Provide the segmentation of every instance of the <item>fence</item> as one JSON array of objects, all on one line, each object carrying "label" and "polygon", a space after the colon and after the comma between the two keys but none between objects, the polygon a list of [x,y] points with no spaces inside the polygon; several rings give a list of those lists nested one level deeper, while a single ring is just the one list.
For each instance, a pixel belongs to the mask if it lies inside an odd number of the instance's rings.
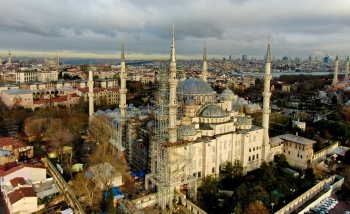
[{"label": "fence", "polygon": [[[324,198],[329,196],[332,191],[338,187],[341,186],[344,181],[343,177],[338,176],[334,175],[330,177],[326,179],[325,179],[317,184],[309,190],[297,198],[292,201],[288,204],[276,212],[274,213],[277,214],[287,214],[291,213],[297,209],[311,199],[316,195],[322,191],[324,190],[324,185],[329,185],[331,188],[324,194],[312,203],[302,210],[304,211],[310,209],[310,207],[315,206],[320,201]],[[337,183],[335,181],[338,179]],[[305,212],[301,212],[299,213],[303,213]]]}]

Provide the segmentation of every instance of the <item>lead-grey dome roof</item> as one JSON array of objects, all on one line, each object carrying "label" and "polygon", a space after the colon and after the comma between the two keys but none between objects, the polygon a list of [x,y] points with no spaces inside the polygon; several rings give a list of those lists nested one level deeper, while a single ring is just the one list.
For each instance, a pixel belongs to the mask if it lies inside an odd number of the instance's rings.
[{"label": "lead-grey dome roof", "polygon": [[221,95],[225,95],[228,94],[233,95],[234,94],[232,90],[228,89],[225,89],[221,94]]},{"label": "lead-grey dome roof", "polygon": [[181,82],[184,95],[185,94],[216,94],[216,93],[209,84],[205,82],[201,79],[194,78],[190,78]]},{"label": "lead-grey dome roof", "polygon": [[194,127],[190,126],[187,126],[183,125],[178,129],[178,133],[183,136],[193,136],[197,134],[197,132]]},{"label": "lead-grey dome roof", "polygon": [[225,117],[229,116],[229,114],[223,110],[220,106],[214,105],[208,105],[200,114],[201,117],[217,117],[215,118]]}]

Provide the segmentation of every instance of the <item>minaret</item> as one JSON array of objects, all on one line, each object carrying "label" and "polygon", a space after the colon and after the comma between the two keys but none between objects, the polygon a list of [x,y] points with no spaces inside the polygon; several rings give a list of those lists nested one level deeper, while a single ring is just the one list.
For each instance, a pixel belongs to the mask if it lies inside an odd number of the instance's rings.
[{"label": "minaret", "polygon": [[348,80],[349,68],[349,55],[347,58],[345,71],[345,75],[344,80]]},{"label": "minaret", "polygon": [[12,65],[11,53],[9,49],[8,57],[8,61],[7,64],[10,65]]},{"label": "minaret", "polygon": [[[59,58],[56,52],[56,68],[58,68],[59,67]],[[91,61],[91,60],[90,61]],[[91,62],[90,62],[91,63]]]},{"label": "minaret", "polygon": [[94,103],[93,96],[94,98],[93,89],[94,85],[93,78],[92,61],[90,56],[90,60],[89,77],[88,85],[89,91],[88,95],[89,101],[89,119],[91,120],[93,116],[94,112]]},{"label": "minaret", "polygon": [[44,56],[44,67],[47,68],[47,58],[45,53]]},{"label": "minaret", "polygon": [[332,82],[332,86],[335,86],[337,84],[338,80],[338,56],[336,56],[335,63],[334,73],[334,77]]},{"label": "minaret", "polygon": [[121,68],[120,77],[121,83],[119,91],[120,95],[119,107],[121,111],[121,119],[126,119],[126,111],[127,107],[126,100],[126,95],[127,91],[126,86],[126,76],[127,78],[126,69],[125,61],[124,48],[124,43],[122,40],[121,55]]},{"label": "minaret", "polygon": [[169,123],[168,127],[169,135],[169,143],[173,143],[177,142],[177,108],[176,91],[178,83],[178,80],[176,76],[177,72],[176,63],[176,59],[175,38],[175,26],[173,26],[173,34],[171,50],[170,64],[169,75],[168,84],[169,82]]},{"label": "minaret", "polygon": [[267,157],[267,153],[269,148],[269,116],[271,111],[270,108],[270,99],[271,95],[270,86],[270,82],[272,77],[270,73],[271,65],[270,43],[270,38],[269,37],[268,42],[267,52],[265,69],[264,82],[264,90],[262,94],[263,96],[262,122],[263,132],[263,136],[262,155],[262,159],[265,161]]},{"label": "minaret", "polygon": [[202,78],[204,82],[207,82],[207,73],[208,67],[207,63],[206,50],[206,44],[204,41],[204,45],[203,60],[203,69]]}]

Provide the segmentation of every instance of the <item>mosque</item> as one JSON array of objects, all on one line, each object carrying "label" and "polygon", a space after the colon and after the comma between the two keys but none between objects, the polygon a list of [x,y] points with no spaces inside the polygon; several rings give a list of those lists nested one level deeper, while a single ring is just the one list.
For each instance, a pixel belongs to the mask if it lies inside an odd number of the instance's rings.
[{"label": "mosque", "polygon": [[[89,93],[90,116],[105,114],[113,120],[118,132],[118,139],[110,141],[114,146],[125,155],[128,162],[134,169],[146,171],[145,184],[146,191],[156,194],[156,203],[163,209],[170,206],[174,196],[174,190],[186,186],[189,190],[189,198],[195,200],[198,181],[207,176],[217,176],[226,161],[239,162],[246,172],[256,169],[264,162],[273,160],[274,155],[282,153],[283,147],[282,141],[270,141],[268,130],[269,129],[270,99],[271,95],[270,86],[271,75],[270,70],[271,65],[270,40],[268,43],[264,82],[262,118],[262,126],[253,125],[250,115],[245,115],[236,108],[239,98],[229,89],[224,90],[221,94],[217,94],[207,82],[208,70],[205,44],[203,55],[203,74],[201,79],[193,78],[181,80],[177,73],[175,39],[175,28],[173,32],[169,70],[160,73],[159,93],[155,97],[155,106],[138,108],[126,104],[126,74],[124,46],[122,42],[121,61],[121,67],[120,104],[119,109],[111,110],[105,112],[99,111],[93,112],[93,94]],[[92,70],[88,75],[92,78]],[[93,83],[89,81],[91,88]]]}]

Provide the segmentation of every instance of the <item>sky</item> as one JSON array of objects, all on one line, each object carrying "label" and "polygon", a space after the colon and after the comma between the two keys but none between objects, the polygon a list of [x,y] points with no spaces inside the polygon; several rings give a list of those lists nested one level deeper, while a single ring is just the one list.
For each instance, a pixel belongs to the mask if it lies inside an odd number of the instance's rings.
[{"label": "sky", "polygon": [[322,55],[329,54],[333,56],[338,55],[342,57],[350,55],[350,0],[203,0],[58,0],[54,1],[42,0],[0,0],[0,57],[6,60],[9,49],[13,56],[48,57],[75,58],[75,57],[86,58],[120,58],[121,44],[124,40],[126,60],[143,59],[169,59],[172,37],[172,26],[175,25],[175,34],[177,59],[202,59],[204,42],[206,43],[207,58],[240,57],[244,54],[251,58],[263,59],[266,49],[269,35],[271,39],[271,55],[280,58],[285,55],[306,59],[311,54]]}]

